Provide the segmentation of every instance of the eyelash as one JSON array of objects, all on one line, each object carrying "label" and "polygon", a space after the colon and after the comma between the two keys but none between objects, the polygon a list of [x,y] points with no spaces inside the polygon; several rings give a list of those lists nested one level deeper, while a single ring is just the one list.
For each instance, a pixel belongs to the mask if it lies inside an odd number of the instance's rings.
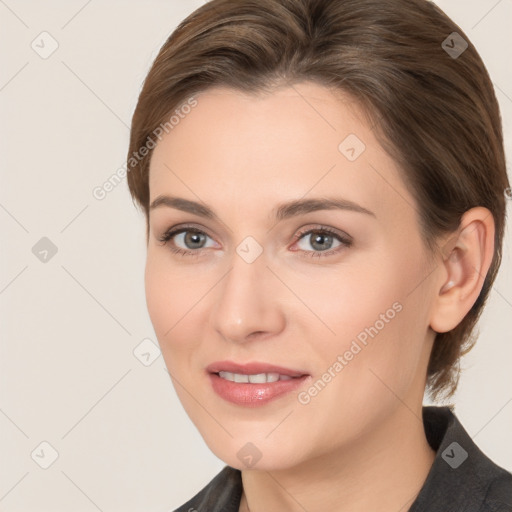
[{"label": "eyelash", "polygon": [[[322,226],[301,231],[294,236],[294,243],[307,235],[314,233],[322,234],[326,234],[334,237],[343,244],[336,248],[324,251],[306,251],[298,249],[297,252],[301,252],[303,257],[327,257],[337,253],[345,248],[349,248],[353,243],[351,239],[328,227]],[[171,228],[157,239],[164,245],[175,236],[184,232],[198,233],[209,236],[207,233],[193,226],[186,226],[186,225],[175,229]],[[172,253],[182,256],[198,257],[203,249],[193,250],[187,250],[170,246],[170,249]]]}]

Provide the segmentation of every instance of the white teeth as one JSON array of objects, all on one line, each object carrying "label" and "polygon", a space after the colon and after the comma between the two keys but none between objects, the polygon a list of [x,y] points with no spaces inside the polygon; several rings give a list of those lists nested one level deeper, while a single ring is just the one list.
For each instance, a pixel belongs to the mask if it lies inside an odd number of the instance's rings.
[{"label": "white teeth", "polygon": [[278,373],[270,372],[272,373],[265,373],[250,375],[240,374],[229,372],[224,371],[220,371],[219,374],[220,377],[227,380],[238,383],[260,383],[275,382],[279,380],[289,380],[293,378],[286,375],[281,375]]},{"label": "white teeth", "polygon": [[227,380],[234,381],[234,374],[230,372],[221,372],[223,371],[219,372],[219,376]]},{"label": "white teeth", "polygon": [[252,375],[248,376],[248,379],[250,383],[266,383],[267,381],[267,377],[265,373],[261,373],[261,374]]}]

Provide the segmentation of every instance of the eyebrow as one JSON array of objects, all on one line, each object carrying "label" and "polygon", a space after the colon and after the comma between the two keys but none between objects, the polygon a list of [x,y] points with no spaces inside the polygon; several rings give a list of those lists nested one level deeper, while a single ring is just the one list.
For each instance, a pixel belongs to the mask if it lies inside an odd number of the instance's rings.
[{"label": "eyebrow", "polygon": [[[277,221],[281,221],[296,216],[323,210],[332,210],[336,209],[357,212],[376,217],[375,213],[367,209],[352,201],[342,198],[316,198],[312,199],[305,199],[293,200],[279,205],[272,210],[272,216]],[[163,206],[176,209],[210,219],[220,221],[219,217],[215,213],[212,209],[205,205],[198,202],[182,198],[165,195],[160,195],[150,204],[150,211]]]}]

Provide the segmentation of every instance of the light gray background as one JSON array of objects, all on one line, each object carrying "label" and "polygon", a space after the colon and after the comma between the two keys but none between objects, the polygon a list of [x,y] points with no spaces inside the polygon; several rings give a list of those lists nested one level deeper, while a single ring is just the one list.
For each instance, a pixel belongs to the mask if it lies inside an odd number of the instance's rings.
[{"label": "light gray background", "polygon": [[[0,85],[1,123],[0,152],[2,178],[0,192],[1,263],[0,284],[1,332],[0,373],[0,511],[83,511],[166,512],[187,501],[224,466],[209,450],[178,402],[161,355],[146,367],[132,352],[145,339],[156,340],[146,309],[143,281],[145,258],[144,219],[131,202],[125,180],[100,202],[91,193],[123,165],[128,143],[129,123],[142,82],[161,45],[180,21],[204,2],[199,0],[103,1],[45,1],[0,0],[1,37]],[[510,369],[512,350],[509,318],[512,313],[511,232],[509,225],[501,270],[480,325],[481,337],[475,349],[463,361],[464,373],[454,402],[463,425],[485,453],[508,470],[512,470],[512,392]],[[507,154],[512,155],[512,77],[510,64],[512,0],[438,0],[438,4],[467,33],[479,51],[490,72],[502,110]],[[59,251],[44,264],[31,250],[45,236]],[[51,40],[40,33],[47,30],[59,48],[45,60],[30,46],[37,44],[40,52],[51,50]],[[50,462],[51,450],[41,442],[48,442],[59,456],[46,470],[39,466]]]}]

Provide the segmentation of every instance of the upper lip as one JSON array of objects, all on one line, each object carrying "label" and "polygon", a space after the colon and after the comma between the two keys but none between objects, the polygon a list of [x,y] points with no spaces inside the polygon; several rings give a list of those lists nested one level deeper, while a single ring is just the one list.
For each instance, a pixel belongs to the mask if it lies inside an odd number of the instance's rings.
[{"label": "upper lip", "polygon": [[304,375],[309,375],[305,371],[297,370],[262,362],[253,362],[241,364],[230,361],[219,361],[210,364],[205,369],[210,373],[217,373],[221,371],[247,375],[252,375],[264,373],[278,373],[281,375],[286,375],[292,377],[300,377]]}]

